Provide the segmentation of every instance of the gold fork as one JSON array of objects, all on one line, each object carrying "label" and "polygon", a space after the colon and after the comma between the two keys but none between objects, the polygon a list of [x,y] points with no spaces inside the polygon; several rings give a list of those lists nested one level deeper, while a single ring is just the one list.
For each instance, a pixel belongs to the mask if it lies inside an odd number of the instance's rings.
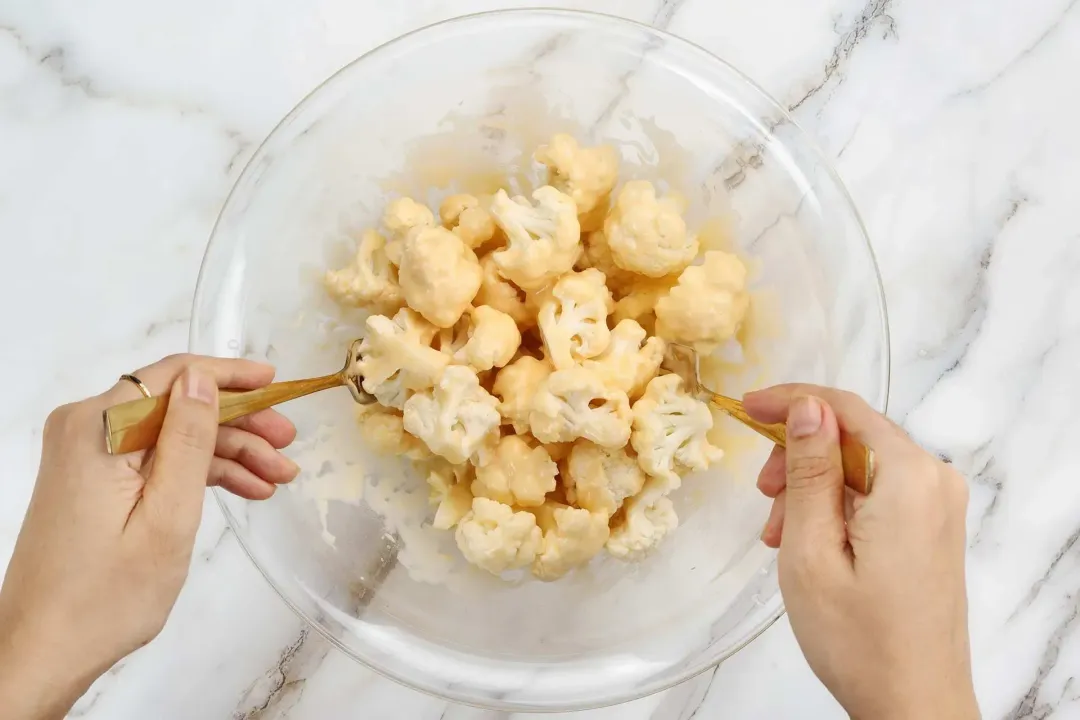
[{"label": "gold fork", "polygon": [[[662,366],[682,379],[685,386],[696,396],[712,404],[728,415],[781,447],[786,447],[786,426],[781,423],[771,424],[758,422],[747,414],[741,401],[719,394],[704,386],[700,380],[699,361],[698,354],[692,348],[679,344],[669,343]],[[840,438],[841,455],[845,484],[856,491],[865,494],[872,490],[875,468],[873,451],[843,431]]]},{"label": "gold fork", "polygon": [[[359,356],[360,340],[350,344],[344,367],[336,373],[314,378],[277,382],[255,390],[241,392],[224,390],[219,393],[219,423],[223,424],[263,409],[333,387],[345,386],[349,389],[355,401],[360,404],[372,404],[377,400],[361,387],[362,378],[353,368]],[[150,448],[156,444],[168,406],[169,396],[165,395],[139,399],[108,408],[103,414],[107,450],[111,454],[122,454]]]}]

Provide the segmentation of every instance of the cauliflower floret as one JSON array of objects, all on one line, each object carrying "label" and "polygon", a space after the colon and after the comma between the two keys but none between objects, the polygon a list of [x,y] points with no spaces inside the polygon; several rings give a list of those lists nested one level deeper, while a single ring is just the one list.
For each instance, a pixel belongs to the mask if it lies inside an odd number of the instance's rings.
[{"label": "cauliflower floret", "polygon": [[580,367],[553,372],[535,393],[529,418],[531,433],[543,443],[564,442],[584,438],[604,447],[623,447],[630,435],[631,411],[626,393],[609,388],[598,374]]},{"label": "cauliflower floret", "polygon": [[566,470],[562,475],[568,501],[584,509],[610,517],[620,508],[626,499],[640,492],[646,480],[646,476],[635,458],[629,456],[624,448],[603,448],[587,441],[579,441],[573,445]]},{"label": "cauliflower floret", "polygon": [[522,356],[498,372],[493,388],[493,394],[501,399],[499,410],[502,416],[513,425],[515,432],[522,434],[529,432],[529,416],[532,410],[533,397],[542,384],[553,371],[549,362],[528,356]]},{"label": "cauliflower floret", "polygon": [[437,507],[432,523],[433,528],[444,530],[452,529],[470,512],[473,498],[470,490],[472,469],[470,465],[452,465],[447,462],[441,462],[430,469],[427,480],[430,489],[429,496],[430,502]]},{"label": "cauliflower floret", "polygon": [[402,456],[412,460],[423,460],[431,456],[429,450],[422,441],[405,431],[402,416],[394,412],[382,410],[380,405],[360,406],[357,418],[363,438],[378,454],[390,457]]},{"label": "cauliflower floret", "polygon": [[328,291],[339,303],[360,307],[369,307],[380,313],[392,313],[402,307],[404,300],[398,281],[397,270],[390,262],[385,251],[386,239],[374,230],[367,230],[362,235],[352,264],[339,270],[326,272],[324,281]]},{"label": "cauliflower floret", "polygon": [[630,181],[622,188],[604,225],[604,233],[614,261],[620,267],[651,277],[656,278],[683,270],[696,258],[700,245],[695,235],[687,233],[686,225],[681,215],[683,208],[680,199],[672,197],[657,199],[654,187],[648,181]]},{"label": "cauliflower floret", "polygon": [[650,335],[655,335],[655,307],[660,298],[665,297],[677,281],[677,277],[668,276],[664,278],[635,283],[627,294],[617,302],[613,314],[613,322],[619,323],[627,319],[634,320]]},{"label": "cauliflower floret", "polygon": [[428,346],[436,330],[409,308],[403,308],[391,319],[381,315],[370,316],[366,321],[367,333],[359,348],[359,355],[349,372],[362,378],[362,389],[372,394],[384,405],[401,409],[404,405],[408,392],[429,388],[433,385],[449,362],[449,358]]},{"label": "cauliflower floret", "polygon": [[498,400],[481,387],[475,371],[465,367],[452,365],[445,369],[438,383],[433,389],[416,393],[404,403],[404,426],[407,431],[423,440],[432,451],[455,464],[463,463],[481,450],[484,445],[493,443],[497,438],[501,417],[497,409]]},{"label": "cauliflower floret", "polygon": [[455,362],[467,364],[480,373],[496,367],[504,367],[513,358],[521,343],[521,334],[515,322],[509,315],[487,306],[469,308],[469,327],[465,344],[453,354]]},{"label": "cauliflower floret", "polygon": [[399,281],[407,304],[434,325],[443,328],[452,327],[470,305],[480,286],[482,271],[475,254],[456,235],[442,227],[415,229],[406,236],[402,250],[399,272]]},{"label": "cauliflower floret", "polygon": [[660,493],[652,491],[648,488],[639,495],[626,501],[623,521],[612,527],[606,545],[607,552],[617,558],[630,561],[640,560],[661,541],[678,526],[679,521],[671,500]]},{"label": "cauliflower floret", "polygon": [[525,328],[535,325],[536,319],[535,313],[529,304],[525,292],[504,278],[499,271],[493,255],[489,254],[481,258],[482,278],[481,286],[473,301],[477,306],[484,305],[489,306],[510,316],[520,327]]},{"label": "cauliflower floret", "polygon": [[611,340],[607,349],[595,359],[583,361],[582,365],[599,373],[610,386],[626,393],[631,400],[638,398],[647,385],[656,375],[663,360],[666,344],[662,339],[655,337],[646,339],[646,332],[636,321],[628,319],[620,322],[611,332]]},{"label": "cauliflower floret", "polygon": [[608,519],[606,515],[549,501],[533,511],[538,525],[543,532],[543,540],[532,566],[532,574],[541,580],[548,581],[558,579],[574,568],[585,565],[604,548],[609,536]]},{"label": "cauliflower floret", "polygon": [[493,574],[497,575],[507,570],[530,566],[541,547],[543,535],[533,514],[525,511],[515,512],[510,506],[482,497],[473,499],[471,511],[459,522],[455,536],[458,547],[467,561]]},{"label": "cauliflower floret", "polygon": [[595,269],[588,269],[580,272],[570,273],[561,277],[541,303],[538,321],[547,355],[557,369],[570,369],[580,360],[597,356],[607,349],[610,339],[610,331],[607,325],[607,316],[614,310],[614,300],[606,286],[604,274]]},{"label": "cauliflower floret", "polygon": [[611,145],[603,145],[589,148],[580,146],[576,139],[566,134],[555,134],[547,145],[540,146],[534,153],[534,159],[548,167],[548,180],[550,184],[571,197],[576,204],[579,215],[588,215],[609,195],[617,182],[619,161],[617,153]]},{"label": "cauliflower floret", "polygon": [[552,460],[558,463],[568,458],[575,443],[569,442],[562,442],[560,443],[549,443],[542,445],[547,451]]},{"label": "cauliflower floret", "polygon": [[500,189],[492,201],[491,212],[497,224],[508,237],[509,246],[491,253],[502,275],[526,291],[538,290],[570,270],[581,254],[580,227],[574,202],[571,198],[551,186],[544,186],[533,192],[536,208],[520,195],[512,200]]},{"label": "cauliflower floret", "polygon": [[456,194],[448,197],[441,203],[439,213],[444,227],[451,230],[467,245],[474,250],[492,239],[497,230],[494,220],[489,212],[482,207],[479,199],[474,196],[466,194]]},{"label": "cauliflower floret", "polygon": [[703,265],[689,267],[682,273],[676,286],[656,303],[657,333],[666,339],[691,345],[703,352],[711,352],[718,345],[736,334],[748,310],[749,296],[746,290],[747,268],[735,255],[720,251],[705,252]]},{"label": "cauliflower floret", "polygon": [[667,479],[673,488],[679,485],[679,470],[696,471],[705,469],[722,458],[723,451],[709,443],[707,435],[713,424],[713,417],[707,404],[685,393],[681,388],[681,380],[678,375],[670,374],[658,377],[649,382],[644,396],[633,405],[633,428],[631,442],[643,470],[650,476]]},{"label": "cauliflower floret", "polygon": [[432,212],[425,206],[408,197],[403,197],[391,201],[387,206],[383,215],[383,223],[390,232],[391,240],[385,245],[385,251],[389,260],[396,266],[400,265],[404,238],[415,228],[434,227],[435,221]]},{"label": "cauliflower floret", "polygon": [[641,276],[620,267],[615,263],[603,232],[598,230],[587,235],[584,241],[584,250],[577,264],[579,268],[594,268],[604,273],[607,285],[617,296],[622,296],[630,292]]},{"label": "cauliflower floret", "polygon": [[449,357],[452,363],[454,360],[454,356],[464,347],[468,340],[468,333],[471,321],[468,315],[463,315],[455,325],[449,328],[439,328],[432,341],[432,347]]},{"label": "cauliflower floret", "polygon": [[543,505],[547,494],[555,489],[558,468],[543,446],[531,447],[522,436],[510,435],[501,438],[487,463],[477,468],[476,477],[472,484],[472,491],[475,496],[488,498],[508,505],[531,507]]}]

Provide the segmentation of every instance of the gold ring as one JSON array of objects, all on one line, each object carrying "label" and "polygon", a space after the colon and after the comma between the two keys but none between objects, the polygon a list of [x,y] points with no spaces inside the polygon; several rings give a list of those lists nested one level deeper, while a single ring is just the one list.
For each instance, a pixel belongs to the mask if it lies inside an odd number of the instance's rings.
[{"label": "gold ring", "polygon": [[142,395],[146,398],[151,398],[152,394],[143,382],[133,374],[122,374],[119,379],[122,381],[128,381],[137,386]]}]

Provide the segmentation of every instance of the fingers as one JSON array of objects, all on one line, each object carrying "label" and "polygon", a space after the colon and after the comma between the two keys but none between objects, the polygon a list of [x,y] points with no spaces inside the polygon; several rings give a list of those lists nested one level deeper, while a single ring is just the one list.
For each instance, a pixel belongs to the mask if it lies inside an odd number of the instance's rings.
[{"label": "fingers", "polygon": [[785,384],[746,394],[742,400],[748,415],[760,422],[776,423],[785,421],[792,401],[796,398],[804,396],[818,397],[831,407],[840,426],[845,432],[857,438],[869,447],[880,451],[899,438],[907,441],[906,435],[894,424],[867,404],[863,399],[854,393],[806,384]]},{"label": "fingers", "polygon": [[153,465],[141,498],[133,513],[133,519],[138,515],[155,530],[163,531],[185,543],[194,537],[200,518],[205,485],[214,453],[218,431],[217,415],[218,390],[213,377],[195,366],[188,366],[171,390],[169,404],[155,450]]},{"label": "fingers", "polygon": [[844,486],[837,421],[830,407],[815,396],[800,396],[793,399],[787,416],[786,481],[782,547],[793,546],[816,552],[828,552],[830,548],[841,549],[846,546],[846,532],[844,524]]},{"label": "fingers", "polygon": [[250,500],[265,500],[272,496],[276,489],[275,485],[260,478],[235,460],[216,457],[212,461],[207,479],[207,486],[218,486],[242,498]]},{"label": "fingers", "polygon": [[264,438],[234,427],[221,427],[218,432],[215,453],[217,458],[235,461],[260,479],[272,485],[288,483],[295,478],[299,471],[298,466],[291,460],[279,452]]},{"label": "fingers", "polygon": [[761,536],[762,542],[768,547],[775,549],[780,547],[786,509],[786,499],[784,491],[780,491],[774,500],[770,512],[769,516],[764,526]]},{"label": "fingers", "polygon": [[238,419],[228,424],[230,427],[234,427],[262,437],[274,448],[283,449],[292,443],[296,436],[296,429],[292,422],[273,409],[266,409]]},{"label": "fingers", "polygon": [[[248,390],[260,388],[271,382],[275,372],[273,366],[245,359],[233,358],[216,358],[186,354],[167,357],[151,365],[138,370],[132,373],[143,382],[154,396],[166,392],[187,367],[196,366],[215,383],[216,387],[238,390]],[[137,399],[139,395],[138,389],[129,381],[120,381],[100,397],[103,407]]]},{"label": "fingers", "polygon": [[767,497],[776,498],[786,485],[786,456],[784,448],[775,445],[772,451],[761,470],[758,477],[757,486],[760,492]]}]

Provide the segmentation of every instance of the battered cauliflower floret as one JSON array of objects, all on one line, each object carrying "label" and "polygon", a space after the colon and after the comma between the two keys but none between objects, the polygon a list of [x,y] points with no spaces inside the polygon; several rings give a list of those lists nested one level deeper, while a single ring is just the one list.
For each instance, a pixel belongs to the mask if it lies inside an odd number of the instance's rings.
[{"label": "battered cauliflower floret", "polygon": [[561,462],[569,457],[575,443],[569,442],[563,442],[561,443],[549,443],[542,445],[547,451],[552,460],[557,463]]},{"label": "battered cauliflower floret", "polygon": [[397,413],[377,410],[368,410],[371,406],[359,406],[365,411],[357,413],[363,439],[379,454],[390,457],[405,457],[412,460],[423,460],[431,456],[429,450],[422,441],[405,431],[402,416]]},{"label": "battered cauliflower floret", "polygon": [[534,510],[537,524],[543,532],[542,544],[532,565],[532,574],[543,581],[556,580],[574,568],[585,565],[604,548],[609,536],[608,519],[605,515],[553,502],[549,502]]},{"label": "battered cauliflower floret", "polygon": [[467,332],[467,341],[454,355],[455,362],[467,364],[478,372],[486,371],[496,367],[503,367],[511,361],[521,344],[521,334],[515,322],[509,315],[487,306],[469,308],[469,328]]},{"label": "battered cauliflower floret", "polygon": [[610,517],[621,507],[624,501],[640,492],[646,480],[646,476],[635,458],[629,456],[624,448],[604,448],[586,441],[579,441],[573,445],[566,468],[562,476],[567,498],[570,503],[595,513]]},{"label": "battered cauliflower floret", "polygon": [[588,214],[609,195],[617,182],[619,163],[617,154],[613,146],[582,147],[573,136],[565,134],[555,134],[547,145],[540,146],[534,153],[534,159],[548,167],[548,183],[573,198],[580,216]]},{"label": "battered cauliflower floret", "polygon": [[535,325],[536,315],[529,303],[525,292],[502,276],[492,254],[488,254],[481,259],[482,279],[480,288],[474,299],[474,304],[478,306],[484,305],[489,306],[510,316],[520,327],[525,328]]},{"label": "battered cauliflower floret", "polygon": [[533,192],[532,196],[536,203],[535,207],[522,197],[509,198],[504,190],[499,190],[492,201],[491,213],[508,238],[508,246],[491,253],[502,275],[526,291],[539,290],[563,274],[571,270],[581,252],[580,227],[574,202],[570,197],[550,186],[544,186]]},{"label": "battered cauliflower floret", "polygon": [[419,228],[433,227],[436,223],[432,212],[425,206],[408,197],[403,197],[391,201],[384,210],[383,223],[390,233],[391,238],[384,248],[390,262],[396,265],[400,265],[402,249],[404,240],[410,231]]},{"label": "battered cauliflower floret", "polygon": [[735,255],[721,251],[705,252],[703,265],[689,267],[682,273],[676,286],[656,303],[657,333],[669,340],[691,345],[703,352],[711,352],[715,347],[736,334],[748,310],[749,296],[746,290],[747,268]]},{"label": "battered cauliflower floret", "polygon": [[687,233],[686,225],[681,215],[683,208],[680,199],[669,197],[657,199],[654,187],[648,181],[630,181],[622,188],[604,224],[604,233],[614,261],[620,267],[651,277],[656,278],[683,270],[696,258],[700,245],[695,235]]},{"label": "battered cauliflower floret", "polygon": [[515,512],[510,506],[482,497],[476,497],[472,502],[471,511],[458,523],[455,539],[458,547],[467,561],[493,574],[497,575],[507,570],[522,568],[531,565],[541,548],[543,535],[534,515],[526,511]]},{"label": "battered cauliflower floret", "polygon": [[468,315],[463,315],[455,325],[449,328],[441,328],[436,331],[431,346],[449,357],[452,363],[456,354],[464,347],[468,340],[468,333],[471,321]]},{"label": "battered cauliflower floret", "polygon": [[390,262],[385,251],[386,239],[374,230],[367,230],[362,235],[352,264],[339,270],[326,272],[324,282],[331,296],[341,304],[359,307],[369,307],[380,313],[393,313],[405,303],[398,281],[397,270]]},{"label": "battered cauliflower floret", "polygon": [[474,250],[492,239],[497,229],[491,214],[481,206],[479,199],[474,196],[466,194],[456,194],[448,197],[441,203],[439,213],[444,226],[452,231],[469,247]]},{"label": "battered cauliflower floret", "polygon": [[432,389],[416,393],[404,403],[404,426],[407,431],[424,441],[432,452],[455,464],[465,463],[485,445],[493,443],[497,438],[501,417],[497,409],[498,400],[481,387],[475,371],[465,367],[452,365],[445,369],[437,385]]},{"label": "battered cauliflower floret", "polygon": [[533,397],[554,369],[547,360],[539,360],[530,356],[522,356],[498,372],[493,388],[493,394],[500,398],[499,412],[513,426],[516,433],[523,434],[529,432],[529,416],[532,410]]},{"label": "battered cauliflower floret", "polygon": [[614,310],[614,299],[606,286],[604,274],[594,268],[564,275],[545,296],[540,307],[538,322],[546,353],[557,370],[569,369],[583,359],[594,357],[605,351],[610,343],[610,331],[607,325],[607,316]]},{"label": "battered cauliflower floret", "polygon": [[401,409],[409,392],[432,387],[449,362],[449,358],[429,346],[436,330],[409,308],[403,308],[391,319],[381,315],[370,316],[366,321],[367,333],[359,348],[359,356],[349,371],[362,377],[362,389],[372,394],[385,406]]},{"label": "battered cauliflower floret", "polygon": [[610,333],[610,344],[602,354],[594,359],[584,361],[581,365],[600,374],[611,387],[625,392],[631,400],[638,398],[647,385],[656,375],[663,360],[666,344],[662,339],[655,337],[646,339],[646,332],[636,321],[628,319],[620,322]]},{"label": "battered cauliflower floret", "polygon": [[406,236],[402,250],[399,272],[399,281],[407,304],[434,325],[443,328],[452,327],[471,304],[481,284],[482,271],[475,254],[457,235],[441,227],[413,230]]},{"label": "battered cauliflower floret", "polygon": [[608,387],[596,373],[581,367],[553,372],[536,392],[532,402],[532,411],[529,416],[529,423],[532,434],[543,443],[566,442],[583,438],[605,447],[623,447],[629,439],[632,414],[626,394]]},{"label": "battered cauliflower floret", "polygon": [[681,389],[681,380],[678,375],[670,374],[655,378],[648,384],[645,395],[633,405],[633,430],[630,443],[638,455],[638,460],[643,470],[651,476],[668,480],[673,488],[679,485],[679,471],[703,471],[723,457],[723,451],[708,443],[707,434],[713,424],[713,417],[707,404],[689,395]]},{"label": "battered cauliflower floret", "polygon": [[612,556],[623,560],[632,561],[641,560],[669,534],[677,528],[679,521],[671,500],[658,492],[654,492],[647,489],[640,495],[629,499],[626,503],[624,516],[621,522],[611,528],[610,535],[605,547]]},{"label": "battered cauliflower floret", "polygon": [[677,277],[668,276],[664,278],[635,283],[627,294],[617,302],[613,315],[613,322],[619,323],[627,319],[635,320],[649,335],[654,335],[656,321],[655,308],[659,299],[665,297],[677,281]]},{"label": "battered cauliflower floret", "polygon": [[427,480],[429,487],[429,500],[437,508],[431,525],[436,529],[447,530],[453,528],[470,512],[473,498],[470,488],[472,473],[472,468],[467,465],[453,465],[443,461],[431,468],[428,474]]},{"label": "battered cauliflower floret", "polygon": [[594,268],[604,273],[608,287],[618,296],[622,296],[630,292],[636,283],[640,281],[641,276],[633,272],[621,268],[615,263],[603,232],[597,231],[589,233],[584,241],[584,250],[577,264],[579,268]]},{"label": "battered cauliflower floret", "polygon": [[542,444],[532,448],[520,435],[510,435],[501,438],[487,463],[477,468],[476,477],[472,484],[472,493],[478,497],[485,497],[509,505],[521,507],[533,507],[543,505],[547,494],[555,490],[558,468]]}]

